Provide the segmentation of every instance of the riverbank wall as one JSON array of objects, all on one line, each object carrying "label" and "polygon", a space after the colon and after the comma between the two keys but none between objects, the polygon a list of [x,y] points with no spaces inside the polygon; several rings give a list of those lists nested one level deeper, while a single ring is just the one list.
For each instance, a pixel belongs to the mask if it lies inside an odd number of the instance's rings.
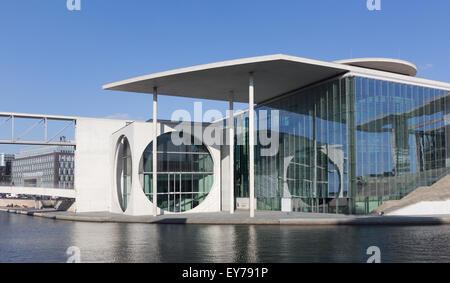
[{"label": "riverbank wall", "polygon": [[80,213],[64,212],[53,210],[39,210],[12,208],[8,208],[2,207],[0,212],[13,213],[45,218],[54,220],[87,222],[98,223],[125,223],[148,224],[187,224],[210,225],[305,225],[303,226],[312,225],[396,225],[413,226],[436,225],[450,225],[450,215],[431,216],[352,216],[328,214],[329,215],[317,214],[295,213],[269,212],[257,212],[255,218],[250,218],[247,212],[237,212],[233,214],[223,213],[193,214],[171,215],[162,215],[157,217],[147,216],[129,216],[121,214],[113,214],[105,212],[93,213]]},{"label": "riverbank wall", "polygon": [[14,199],[0,198],[0,207],[6,207],[10,206],[15,207],[17,206],[23,208],[35,208],[36,206],[36,201],[32,199]]}]

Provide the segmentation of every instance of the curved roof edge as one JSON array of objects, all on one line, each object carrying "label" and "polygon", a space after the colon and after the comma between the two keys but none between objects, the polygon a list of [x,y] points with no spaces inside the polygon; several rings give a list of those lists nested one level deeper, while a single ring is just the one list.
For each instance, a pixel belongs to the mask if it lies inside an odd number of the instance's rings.
[{"label": "curved roof edge", "polygon": [[382,71],[415,77],[417,74],[418,70],[416,65],[410,62],[404,60],[388,58],[356,58],[354,59],[348,59],[335,61],[335,63],[353,66]]}]

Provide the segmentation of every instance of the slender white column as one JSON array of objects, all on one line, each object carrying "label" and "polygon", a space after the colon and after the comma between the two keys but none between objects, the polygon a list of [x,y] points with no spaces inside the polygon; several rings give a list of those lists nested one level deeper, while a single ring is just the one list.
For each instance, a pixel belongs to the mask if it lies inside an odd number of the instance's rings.
[{"label": "slender white column", "polygon": [[153,216],[157,217],[157,162],[157,144],[158,130],[157,109],[157,89],[158,88],[154,87],[153,94],[153,161],[152,165],[153,167],[153,186],[152,184],[153,190]]},{"label": "slender white column", "polygon": [[254,160],[255,156],[254,149],[255,151],[254,144],[255,127],[254,114],[254,78],[253,73],[250,73],[249,80],[249,160],[249,179],[250,209],[250,217],[254,218],[255,214],[255,202],[254,181]]},{"label": "slender white column", "polygon": [[234,100],[234,96],[233,92],[230,93],[229,110],[230,115],[229,118],[229,148],[230,146],[229,155],[229,169],[230,195],[230,214],[234,214],[234,205],[235,207],[234,198]]}]

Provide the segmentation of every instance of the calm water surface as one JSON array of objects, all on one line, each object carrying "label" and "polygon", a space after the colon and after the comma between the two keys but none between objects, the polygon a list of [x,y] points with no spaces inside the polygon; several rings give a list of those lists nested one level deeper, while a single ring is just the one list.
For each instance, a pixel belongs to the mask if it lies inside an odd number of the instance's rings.
[{"label": "calm water surface", "polygon": [[379,246],[383,262],[450,262],[450,226],[424,226],[402,227],[391,226],[381,227],[332,226],[326,227],[280,226],[226,226],[204,225],[156,225],[134,224],[101,224],[58,221],[20,215],[0,213],[0,262],[63,262],[67,260],[66,251],[69,246],[78,246],[81,250],[82,262],[271,262],[365,262],[368,257],[365,252],[369,246]]}]

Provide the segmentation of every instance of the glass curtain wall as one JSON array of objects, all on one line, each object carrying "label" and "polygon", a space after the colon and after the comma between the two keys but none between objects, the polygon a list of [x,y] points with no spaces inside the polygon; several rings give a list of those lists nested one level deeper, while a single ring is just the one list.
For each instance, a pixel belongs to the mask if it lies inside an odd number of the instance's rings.
[{"label": "glass curtain wall", "polygon": [[428,186],[441,178],[446,171],[445,111],[448,100],[448,93],[442,90],[364,78],[355,78],[356,126],[356,213],[361,214],[369,213],[386,201],[401,199],[420,186]]},{"label": "glass curtain wall", "polygon": [[249,149],[248,145],[249,133],[248,135],[249,124],[248,113],[236,116],[235,121],[235,148],[234,152],[235,156],[234,158],[235,162],[235,192],[234,194],[236,198],[249,198],[249,184],[248,180],[249,172]]},{"label": "glass curtain wall", "polygon": [[[195,145],[194,137],[191,137],[191,145],[173,145],[170,132],[159,137],[157,147],[158,152],[157,169],[158,173],[157,182],[158,188],[157,197],[158,207],[167,211],[174,212],[184,212],[192,209],[199,205],[208,195],[212,187],[214,170],[212,157],[204,145]],[[153,166],[152,162],[153,154],[153,145],[151,142],[145,150],[140,163],[140,177],[144,192],[149,200],[153,201]],[[179,134],[182,138],[183,133]]]},{"label": "glass curtain wall", "polygon": [[[332,213],[368,214],[386,201],[400,199],[421,186],[429,186],[447,174],[446,162],[448,143],[445,130],[450,125],[450,112],[449,93],[442,90],[359,77],[347,77],[326,82],[297,92],[256,108],[257,116],[263,110],[268,111],[269,121],[272,110],[279,110],[279,152],[274,156],[262,156],[260,143],[256,146],[255,171],[255,193],[259,210],[281,210],[282,199],[290,199],[292,211]],[[248,198],[248,113],[236,117],[236,125],[240,132],[241,145],[237,145],[235,151],[236,168],[235,175],[235,196]],[[269,134],[277,129],[268,129]]]},{"label": "glass curtain wall", "polygon": [[[268,111],[268,124],[266,128],[269,135],[277,129],[270,129],[271,110],[279,110],[279,152],[274,156],[262,156],[260,153],[263,148],[259,144],[256,148],[255,171],[255,192],[257,200],[257,209],[262,210],[281,210],[282,198],[291,200],[293,211],[330,213],[335,212],[347,212],[349,191],[348,178],[347,119],[349,109],[346,88],[346,83],[352,79],[330,81],[321,85],[297,92],[291,95],[257,108],[257,116],[263,111]],[[239,195],[242,187],[247,188],[248,176],[246,169],[236,168],[236,194]],[[236,160],[247,160],[249,155],[244,154],[247,146],[241,146],[236,149]],[[238,120],[244,120],[241,116]]]}]

